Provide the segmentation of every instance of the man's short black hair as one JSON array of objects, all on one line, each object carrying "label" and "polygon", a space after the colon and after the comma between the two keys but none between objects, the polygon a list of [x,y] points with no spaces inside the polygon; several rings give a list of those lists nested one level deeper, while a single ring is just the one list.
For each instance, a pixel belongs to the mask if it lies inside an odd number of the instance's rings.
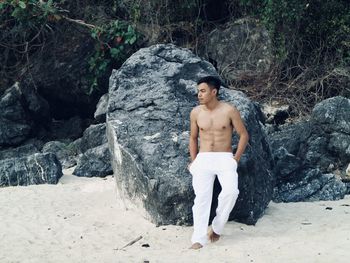
[{"label": "man's short black hair", "polygon": [[218,77],[212,76],[201,77],[197,82],[197,85],[200,85],[202,83],[206,83],[209,87],[213,89],[217,89],[217,95],[219,92],[220,86],[222,85],[221,81]]}]

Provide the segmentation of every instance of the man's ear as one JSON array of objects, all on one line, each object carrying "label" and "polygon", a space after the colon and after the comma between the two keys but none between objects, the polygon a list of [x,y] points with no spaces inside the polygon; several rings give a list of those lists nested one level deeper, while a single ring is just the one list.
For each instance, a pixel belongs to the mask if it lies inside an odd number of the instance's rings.
[{"label": "man's ear", "polygon": [[213,94],[216,96],[217,94],[217,89],[212,89]]}]

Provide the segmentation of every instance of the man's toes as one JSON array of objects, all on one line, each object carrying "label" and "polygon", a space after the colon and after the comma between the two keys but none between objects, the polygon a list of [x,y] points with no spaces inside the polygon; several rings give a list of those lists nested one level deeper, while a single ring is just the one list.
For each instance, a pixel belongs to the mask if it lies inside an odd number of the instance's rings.
[{"label": "man's toes", "polygon": [[219,240],[220,236],[220,235],[217,234],[211,229],[208,235],[209,239],[211,242],[215,242]]},{"label": "man's toes", "polygon": [[189,248],[191,249],[195,249],[195,250],[199,249],[203,247],[200,243],[196,243],[192,244],[193,245]]}]

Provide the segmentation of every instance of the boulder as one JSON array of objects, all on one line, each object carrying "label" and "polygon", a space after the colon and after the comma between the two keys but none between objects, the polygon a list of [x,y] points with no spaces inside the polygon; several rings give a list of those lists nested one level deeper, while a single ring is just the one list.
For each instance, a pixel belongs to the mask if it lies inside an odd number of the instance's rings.
[{"label": "boulder", "polygon": [[350,100],[344,97],[338,96],[331,98],[327,99],[317,104],[314,108],[312,112],[312,120],[314,124],[320,126],[324,130],[328,132],[337,132],[346,134],[350,134]]},{"label": "boulder", "polygon": [[104,177],[113,174],[113,172],[110,160],[111,160],[109,149],[107,143],[90,149],[85,152],[79,156],[76,168],[73,172],[74,175],[82,177]]},{"label": "boulder", "polygon": [[[110,80],[107,114],[107,135],[112,157],[112,163],[119,198],[123,198],[126,204],[139,207],[147,217],[157,224],[192,224],[192,208],[194,196],[191,183],[191,176],[187,169],[189,161],[188,143],[189,137],[189,117],[191,109],[197,104],[196,93],[196,83],[197,79],[206,75],[218,75],[210,63],[202,60],[186,49],[177,48],[173,45],[156,45],[138,51],[127,60],[119,70],[113,71]],[[221,88],[220,93],[221,99],[233,104],[239,109],[250,136],[250,142],[240,162],[238,170],[240,195],[229,218],[249,224],[255,224],[264,211],[271,199],[273,190],[272,157],[260,119],[261,113],[256,105],[240,92]],[[233,148],[237,146],[238,138],[233,137]],[[214,195],[219,194],[217,186]]]},{"label": "boulder", "polygon": [[330,200],[336,200],[344,198],[347,191],[347,187],[342,181],[340,177],[333,174],[324,174],[318,169],[313,169],[300,158],[288,152],[284,147],[281,147],[273,153],[275,164],[274,169],[274,173],[276,177],[276,184],[275,184],[273,200],[276,202],[290,202],[307,201]]},{"label": "boulder", "polygon": [[346,185],[333,174],[324,174],[318,169],[310,169],[308,170],[304,170],[302,175],[298,176],[302,180],[297,180],[291,181],[287,183],[279,185],[273,190],[275,191],[274,198],[274,202],[289,202],[308,201],[331,200],[338,200],[343,198],[347,191]]},{"label": "boulder", "polygon": [[41,138],[43,134],[40,134],[44,128],[48,128],[50,123],[51,123],[49,106],[46,100],[39,95],[34,88],[17,83],[16,82],[13,86],[6,90],[0,99],[0,146],[2,145],[7,147],[16,146],[22,143],[34,134]]},{"label": "boulder", "polygon": [[42,154],[36,153],[26,157],[5,159],[0,161],[0,187],[7,186],[11,186],[41,184],[56,184],[62,175],[61,165],[57,158],[54,154],[50,153]]},{"label": "boulder", "polygon": [[0,160],[2,160],[12,158],[18,158],[23,157],[34,154],[34,153],[38,153],[40,152],[36,144],[32,143],[27,143],[29,144],[22,145],[18,147],[14,148],[9,148],[5,150],[0,151]]},{"label": "boulder", "polygon": [[290,153],[297,156],[305,154],[304,150],[307,148],[306,143],[308,139],[312,133],[312,124],[308,121],[300,121],[300,122],[278,126],[278,130],[271,132],[268,137],[271,148],[274,152],[281,147],[283,147]]},{"label": "boulder", "polygon": [[28,138],[31,132],[32,128],[32,123],[28,120],[27,116],[21,91],[17,82],[16,84],[6,90],[4,94],[0,98],[0,146],[14,146],[18,145],[24,141]]},{"label": "boulder", "polygon": [[43,146],[42,151],[42,153],[52,153],[56,155],[61,164],[62,168],[66,169],[71,167],[77,164],[76,157],[77,154],[71,146],[70,148],[70,144],[58,141],[50,141],[52,142],[48,142]]},{"label": "boulder", "polygon": [[82,139],[80,145],[80,149],[81,153],[83,153],[89,149],[99,146],[103,145],[103,144],[107,143],[106,129],[106,125],[107,124],[103,123],[101,124],[91,125],[84,131]]},{"label": "boulder", "polygon": [[200,53],[203,57],[212,62],[223,77],[230,83],[237,81],[246,81],[251,79],[258,78],[268,73],[273,62],[272,44],[267,30],[260,24],[256,20],[246,18],[225,24],[222,29],[218,28],[209,33],[208,37],[201,46]]},{"label": "boulder", "polygon": [[69,144],[67,148],[70,150],[70,155],[75,161],[77,165],[73,173],[78,176],[91,177],[95,176],[100,177],[104,177],[113,173],[111,165],[111,158],[109,150],[107,145],[106,126],[105,122],[100,124],[92,125],[87,128],[84,132],[82,137]]},{"label": "boulder", "polygon": [[[346,166],[350,161],[350,100],[342,97],[335,97],[323,101],[316,105],[312,113],[310,120],[288,125],[279,126],[279,131],[270,133],[269,140],[276,165],[274,171],[276,178],[276,185],[274,193],[274,201],[287,201],[328,200],[340,199],[344,197],[344,183],[341,176],[329,175],[340,173],[337,171],[345,171]],[[321,189],[327,189],[327,194],[320,194]],[[309,192],[305,191],[304,186],[308,187]],[[316,171],[310,176],[310,170]]]},{"label": "boulder", "polygon": [[69,147],[74,154],[75,156],[80,154],[83,153],[82,150],[82,137],[81,137],[70,143],[68,147]]}]

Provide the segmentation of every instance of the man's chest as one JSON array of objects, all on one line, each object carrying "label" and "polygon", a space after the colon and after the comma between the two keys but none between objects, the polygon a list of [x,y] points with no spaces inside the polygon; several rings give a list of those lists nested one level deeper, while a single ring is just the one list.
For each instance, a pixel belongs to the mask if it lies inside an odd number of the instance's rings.
[{"label": "man's chest", "polygon": [[229,117],[221,116],[217,114],[200,114],[197,120],[197,124],[199,128],[201,131],[216,130],[224,130],[232,127],[231,125],[231,121]]}]

